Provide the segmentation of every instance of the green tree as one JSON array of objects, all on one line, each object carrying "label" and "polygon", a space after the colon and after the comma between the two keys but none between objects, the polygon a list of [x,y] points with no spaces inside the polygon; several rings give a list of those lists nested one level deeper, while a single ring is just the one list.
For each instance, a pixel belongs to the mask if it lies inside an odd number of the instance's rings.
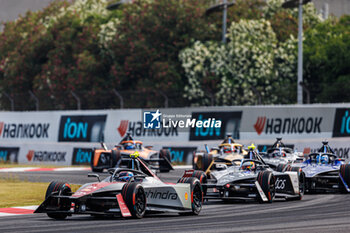
[{"label": "green tree", "polygon": [[311,102],[318,102],[329,103],[336,102],[350,102],[350,36],[350,16],[344,16],[339,19],[331,18],[313,28],[309,29],[305,34],[304,49],[304,61],[305,67],[304,72],[305,82],[311,93]]}]

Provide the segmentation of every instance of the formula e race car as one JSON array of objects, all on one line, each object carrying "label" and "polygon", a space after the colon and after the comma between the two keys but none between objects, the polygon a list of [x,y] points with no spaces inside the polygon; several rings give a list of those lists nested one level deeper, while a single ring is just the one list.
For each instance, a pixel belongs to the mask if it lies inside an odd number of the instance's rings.
[{"label": "formula e race car", "polygon": [[141,141],[134,140],[129,133],[121,140],[121,142],[109,151],[103,142],[101,149],[95,149],[93,155],[91,159],[91,167],[93,172],[101,172],[105,169],[116,167],[118,167],[119,163],[121,157],[125,156],[127,157],[137,151],[139,152],[140,156],[143,160],[151,165],[158,165],[157,169],[161,172],[168,172],[173,169],[171,162],[171,158],[169,150],[162,149],[158,152],[154,150],[151,150],[151,146],[144,147]]},{"label": "formula e race car", "polygon": [[243,159],[233,160],[231,166],[222,165],[222,169],[213,171],[206,177],[198,171],[195,172],[195,177],[199,177],[203,176],[202,183],[205,194],[205,199],[221,199],[225,201],[238,200],[256,200],[262,203],[267,202],[272,203],[275,197],[287,199],[301,200],[304,194],[305,187],[304,186],[305,175],[300,168],[294,171],[280,172],[274,171],[268,166],[255,149],[255,145],[248,147],[248,155]]},{"label": "formula e race car", "polygon": [[[277,138],[276,141],[271,148],[267,149],[266,153],[262,152],[259,153],[267,164],[273,169],[276,170],[280,170],[278,171],[282,170],[280,169],[283,164],[292,163],[290,162],[296,163],[300,163],[304,161],[304,157],[302,152],[294,152],[293,149],[286,147],[284,143],[282,142],[282,138]],[[280,166],[279,168],[277,167]]]},{"label": "formula e race car", "polygon": [[301,169],[305,174],[305,184],[306,192],[312,193],[321,192],[342,192],[349,193],[350,191],[349,187],[350,183],[350,164],[345,164],[345,161],[337,156],[329,145],[327,141],[324,141],[322,147],[315,153],[311,153],[307,156],[306,160],[302,163],[297,163],[287,164],[280,166],[282,171],[288,171],[294,169]]},{"label": "formula e race car", "polygon": [[221,164],[228,166],[232,165],[232,160],[242,159],[248,152],[244,150],[242,145],[235,142],[231,135],[227,135],[226,139],[220,144],[218,148],[214,148],[209,149],[205,144],[206,151],[198,151],[194,153],[192,163],[194,170],[201,170],[208,174],[212,170],[218,169],[216,167],[217,165],[219,170],[221,168]]},{"label": "formula e race car", "polygon": [[35,213],[46,213],[50,218],[57,219],[63,219],[74,214],[89,214],[93,216],[104,216],[104,215],[141,218],[148,213],[176,212],[183,214],[197,215],[201,212],[203,198],[202,187],[198,179],[194,177],[187,178],[183,178],[176,184],[164,183],[152,172],[138,155],[137,151],[128,158],[122,158],[122,165],[118,168],[111,168],[108,170],[111,175],[100,182],[98,174],[89,174],[90,177],[97,177],[99,181],[94,183],[88,183],[79,188],[75,193],[71,192],[70,184],[54,181],[48,186],[44,202],[35,210]]}]

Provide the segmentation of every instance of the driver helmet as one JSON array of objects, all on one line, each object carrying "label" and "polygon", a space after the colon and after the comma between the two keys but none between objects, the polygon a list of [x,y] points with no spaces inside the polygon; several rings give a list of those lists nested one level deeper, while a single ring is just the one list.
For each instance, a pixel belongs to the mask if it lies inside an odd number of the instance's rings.
[{"label": "driver helmet", "polygon": [[245,170],[254,170],[255,168],[255,163],[251,161],[247,161],[249,162],[244,162],[242,166],[242,169]]},{"label": "driver helmet", "polygon": [[223,148],[223,152],[226,153],[231,153],[232,152],[231,147],[226,146]]},{"label": "driver helmet", "polygon": [[321,163],[321,156],[319,153],[316,157],[316,162],[317,164]]},{"label": "driver helmet", "polygon": [[135,149],[135,145],[131,143],[127,143],[125,146],[126,151],[127,150],[130,150]]},{"label": "driver helmet", "polygon": [[119,177],[118,179],[122,181],[129,181],[132,176],[133,178],[133,173],[131,172],[125,171],[123,171],[119,173]]},{"label": "driver helmet", "polygon": [[328,155],[322,155],[321,158],[321,164],[328,164],[329,163],[329,159]]}]

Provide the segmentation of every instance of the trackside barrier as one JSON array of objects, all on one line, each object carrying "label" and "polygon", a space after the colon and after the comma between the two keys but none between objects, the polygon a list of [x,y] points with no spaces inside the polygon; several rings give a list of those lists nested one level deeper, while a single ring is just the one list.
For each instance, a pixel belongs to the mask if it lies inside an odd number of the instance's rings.
[{"label": "trackside barrier", "polygon": [[[143,109],[109,110],[20,112],[0,112],[0,161],[10,161],[28,164],[48,164],[71,165],[88,164],[89,158],[94,147],[99,147],[99,142],[104,141],[109,147],[113,147],[129,132],[134,137],[144,142],[144,145],[152,145],[157,150],[164,148],[170,149],[173,160],[190,164],[193,151],[197,149],[204,149],[204,144],[215,147],[228,134],[232,134],[237,141],[245,145],[252,143],[260,145],[260,149],[272,144],[276,137],[281,136],[286,144],[291,144],[299,151],[312,151],[319,147],[322,140],[328,139],[339,155],[349,161],[350,117],[350,104],[320,104],[316,105],[256,106],[206,107],[159,109],[165,122],[182,120],[189,116],[198,120],[216,119],[222,122],[220,129],[209,127],[194,128],[164,127],[150,130],[143,128]],[[151,109],[145,111],[156,111],[157,109]]]}]

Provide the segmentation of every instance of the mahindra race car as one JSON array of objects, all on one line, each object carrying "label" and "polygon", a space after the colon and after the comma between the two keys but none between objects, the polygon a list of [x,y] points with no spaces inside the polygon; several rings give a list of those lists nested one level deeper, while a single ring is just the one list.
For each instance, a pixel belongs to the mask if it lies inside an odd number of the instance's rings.
[{"label": "mahindra race car", "polygon": [[121,166],[117,168],[111,168],[108,170],[111,175],[100,182],[98,174],[89,174],[90,177],[97,177],[99,181],[92,183],[88,183],[79,188],[74,194],[68,183],[54,181],[48,186],[44,202],[36,209],[34,213],[47,213],[48,217],[55,219],[63,219],[74,214],[89,214],[93,216],[101,216],[106,215],[127,217],[140,218],[149,213],[176,212],[182,214],[198,215],[201,211],[203,198],[202,187],[198,179],[194,177],[187,177],[181,178],[177,184],[173,184],[162,182],[148,167],[139,156],[137,151],[128,158],[122,158]]},{"label": "mahindra race car", "polygon": [[293,169],[301,169],[305,174],[305,184],[306,192],[312,193],[321,192],[342,192],[349,193],[350,191],[349,187],[350,183],[350,165],[345,163],[345,161],[337,156],[329,145],[327,141],[324,141],[322,147],[315,153],[311,153],[307,156],[306,160],[302,163],[295,163],[287,164],[280,166],[282,171],[287,171]]},{"label": "mahindra race car", "polygon": [[[276,141],[271,148],[267,149],[266,153],[262,152],[259,153],[267,164],[272,168],[272,169],[281,171],[280,168],[283,164],[294,162],[294,163],[303,162],[304,158],[303,153],[301,152],[294,152],[293,149],[286,147],[284,143],[282,142],[282,138],[277,138]],[[280,166],[279,168],[277,167]]]},{"label": "mahindra race car", "polygon": [[171,162],[171,158],[169,150],[162,149],[158,152],[151,149],[151,146],[144,147],[142,142],[133,139],[129,133],[121,140],[121,142],[112,149],[108,150],[106,146],[102,143],[103,148],[99,149],[95,149],[93,155],[91,159],[91,167],[93,172],[101,172],[105,169],[113,168],[118,166],[121,158],[124,156],[128,157],[131,154],[135,153],[137,150],[143,160],[151,165],[158,165],[157,169],[161,172],[168,172],[173,169]]},{"label": "mahindra race car", "polygon": [[231,135],[227,135],[226,139],[220,144],[218,148],[215,147],[210,149],[205,145],[207,151],[198,151],[194,153],[192,163],[194,170],[201,170],[208,174],[209,174],[211,170],[215,170],[218,165],[216,164],[223,164],[227,166],[232,165],[232,161],[239,159],[243,159],[244,155],[248,152],[244,150],[242,145],[235,142]]},{"label": "mahindra race car", "polygon": [[305,176],[301,169],[299,168],[292,171],[280,172],[275,171],[270,168],[261,157],[255,149],[254,145],[248,147],[249,150],[247,156],[243,159],[232,160],[232,166],[221,165],[221,168],[210,172],[209,176],[206,176],[197,171],[196,177],[200,177],[203,176],[202,181],[205,194],[205,199],[221,199],[225,201],[238,200],[256,200],[263,204],[265,202],[272,203],[275,197],[287,199],[301,200],[304,194],[304,184]]}]

